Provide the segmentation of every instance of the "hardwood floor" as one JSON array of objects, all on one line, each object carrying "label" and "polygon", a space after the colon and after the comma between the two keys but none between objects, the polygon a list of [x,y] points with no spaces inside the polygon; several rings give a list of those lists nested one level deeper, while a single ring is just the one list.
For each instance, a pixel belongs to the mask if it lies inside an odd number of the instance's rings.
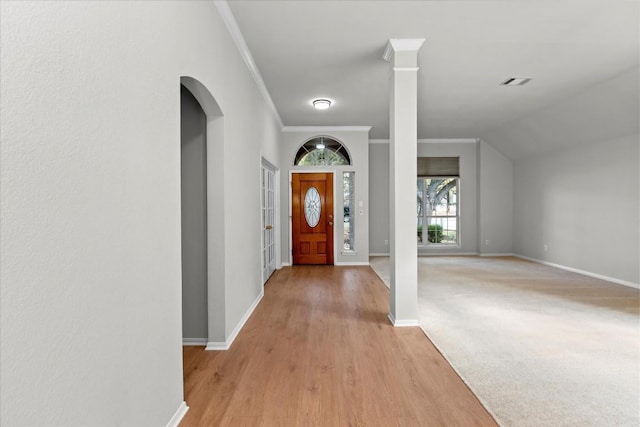
[{"label": "hardwood floor", "polygon": [[495,421],[438,352],[419,328],[393,328],[388,319],[388,291],[370,267],[294,266],[277,271],[265,286],[265,295],[229,351],[204,351],[203,347],[184,347],[185,400],[190,408],[181,426],[483,426],[496,426]]}]

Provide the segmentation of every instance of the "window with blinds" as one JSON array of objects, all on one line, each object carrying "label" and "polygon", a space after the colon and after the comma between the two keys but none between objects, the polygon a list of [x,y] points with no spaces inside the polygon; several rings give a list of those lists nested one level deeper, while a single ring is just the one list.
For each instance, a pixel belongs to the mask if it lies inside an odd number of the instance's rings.
[{"label": "window with blinds", "polygon": [[417,177],[459,177],[459,157],[418,157],[417,162]]}]

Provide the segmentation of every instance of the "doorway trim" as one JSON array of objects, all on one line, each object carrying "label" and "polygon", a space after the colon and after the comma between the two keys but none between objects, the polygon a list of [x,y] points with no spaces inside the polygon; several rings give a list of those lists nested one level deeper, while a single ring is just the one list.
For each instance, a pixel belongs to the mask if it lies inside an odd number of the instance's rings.
[{"label": "doorway trim", "polygon": [[[274,223],[273,225],[275,229],[274,240],[274,257],[275,269],[279,269],[282,265],[281,260],[281,223],[282,223],[280,215],[280,170],[262,154],[261,157],[261,175],[262,173],[262,168],[265,167],[273,172],[274,200]],[[262,265],[262,280],[263,288],[268,278],[264,278],[264,265]],[[264,247],[264,237],[261,232],[261,251]],[[263,197],[261,190],[261,210],[264,202],[262,199]],[[261,218],[261,226],[264,227],[264,225]],[[261,254],[261,261],[263,258]]]}]

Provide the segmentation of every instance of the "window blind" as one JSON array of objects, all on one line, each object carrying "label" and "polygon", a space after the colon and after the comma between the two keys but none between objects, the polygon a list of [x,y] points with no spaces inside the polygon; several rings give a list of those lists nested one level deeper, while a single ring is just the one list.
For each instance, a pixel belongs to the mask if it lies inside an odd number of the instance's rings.
[{"label": "window blind", "polygon": [[417,173],[418,177],[459,177],[459,157],[418,157],[417,162]]}]

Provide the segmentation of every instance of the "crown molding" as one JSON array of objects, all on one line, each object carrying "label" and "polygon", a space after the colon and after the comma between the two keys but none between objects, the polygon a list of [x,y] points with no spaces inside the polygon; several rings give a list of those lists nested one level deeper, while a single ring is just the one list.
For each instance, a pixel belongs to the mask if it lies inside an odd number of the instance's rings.
[{"label": "crown molding", "polygon": [[263,79],[243,36],[227,1],[225,0],[214,0],[214,4],[218,11],[238,50],[264,99],[268,107],[271,111],[279,126],[283,127],[283,122],[267,89]]},{"label": "crown molding", "polygon": [[368,132],[373,127],[369,126],[283,126],[281,130],[284,132],[336,132],[340,131],[355,132]]},{"label": "crown molding", "polygon": [[424,43],[425,39],[389,39],[383,54],[383,58],[386,62],[390,62],[393,57],[394,52],[401,51],[418,51]]}]

